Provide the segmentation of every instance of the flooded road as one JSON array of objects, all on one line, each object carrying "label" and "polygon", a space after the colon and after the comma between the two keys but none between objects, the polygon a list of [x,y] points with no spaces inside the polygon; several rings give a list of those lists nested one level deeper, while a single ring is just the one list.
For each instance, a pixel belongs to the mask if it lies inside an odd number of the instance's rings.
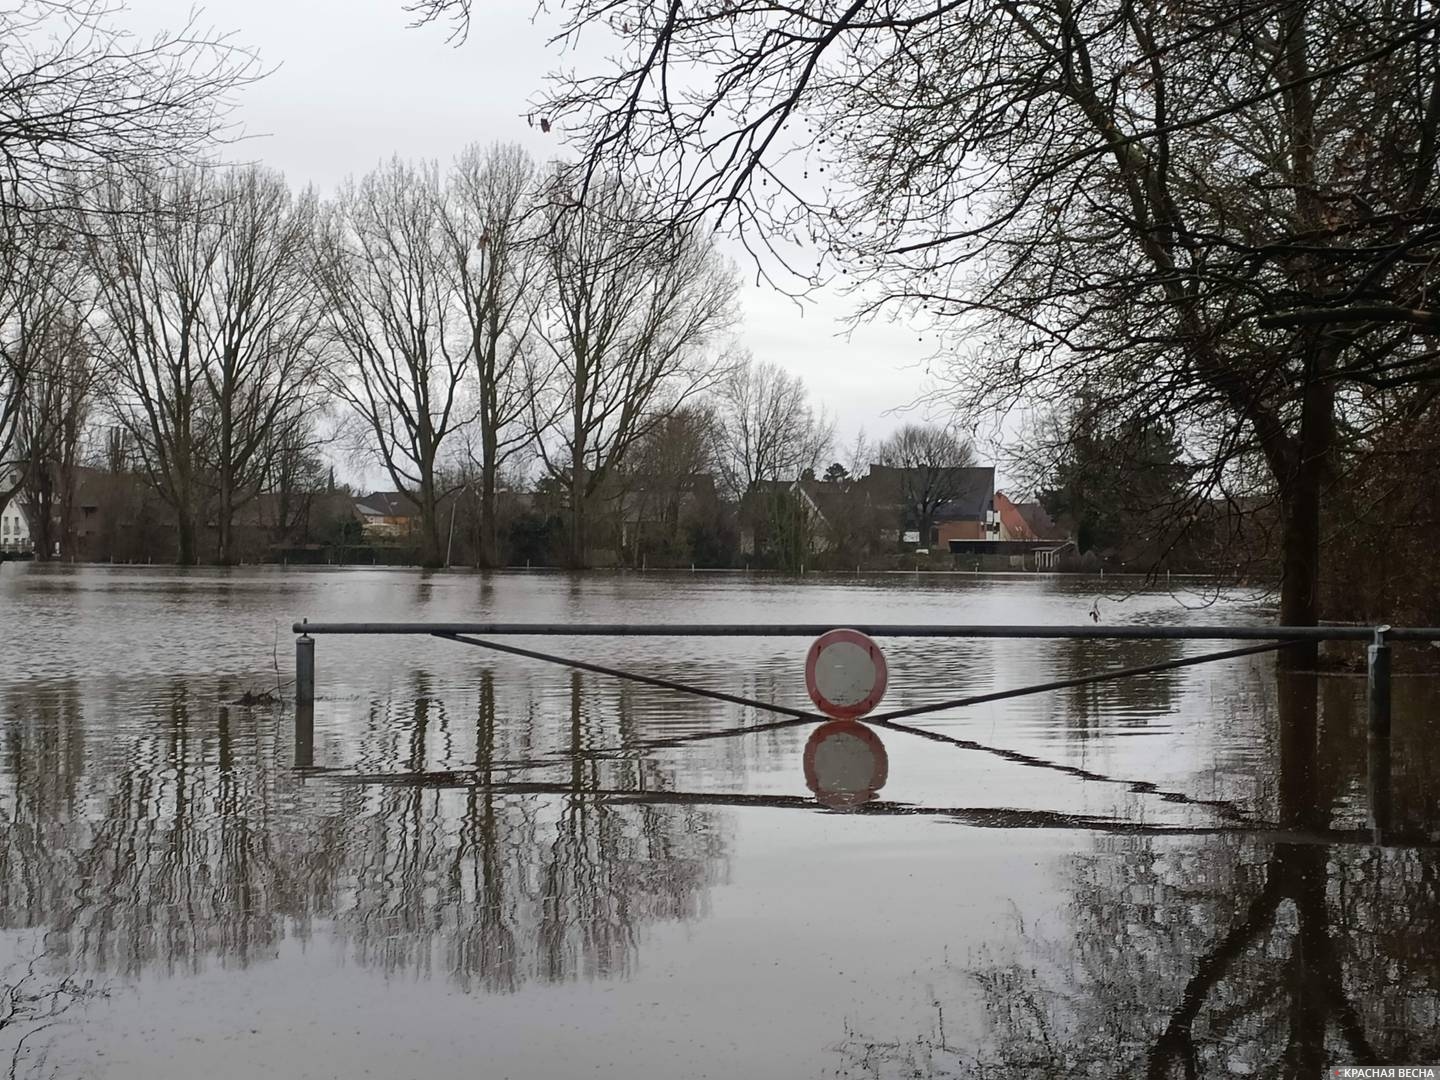
[{"label": "flooded road", "polygon": [[[427,638],[318,638],[314,769],[294,769],[293,710],[266,697],[293,692],[293,620],[1083,623],[1094,605],[1105,622],[1256,622],[1266,613],[1237,597],[1211,607],[1163,589],[1123,597],[1091,580],[1031,576],[774,579],[724,575],[491,575],[354,570],[60,568],[0,566],[0,988],[0,1064],[22,1077],[795,1077],[1316,1076],[1327,1063],[1440,1060],[1440,850],[1428,842],[1385,848],[1315,838],[1364,823],[1363,679],[1331,675],[1277,696],[1272,657],[1259,656],[938,713],[854,740],[885,767],[859,770],[877,790],[859,812],[835,812],[816,793],[811,724],[769,728],[773,715]],[[1207,642],[885,640],[891,708],[1184,657],[1217,647]],[[519,642],[565,655],[801,709],[806,641],[783,639],[584,639]],[[1396,819],[1440,841],[1440,734],[1431,679],[1396,680]],[[1320,742],[1310,833],[1276,838],[1280,791],[1279,709],[1318,699]]]}]

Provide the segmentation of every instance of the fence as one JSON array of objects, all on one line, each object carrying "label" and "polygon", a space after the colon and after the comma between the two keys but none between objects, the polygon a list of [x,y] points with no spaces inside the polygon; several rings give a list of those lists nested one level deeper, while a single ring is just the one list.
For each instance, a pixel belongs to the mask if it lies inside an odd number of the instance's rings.
[{"label": "fence", "polygon": [[[1304,643],[1330,641],[1367,642],[1367,767],[1370,826],[1377,844],[1391,828],[1391,641],[1440,642],[1440,628],[1373,626],[1202,626],[1196,625],[1042,626],[996,625],[853,624],[849,627],[872,637],[979,639],[1207,640],[1260,642],[1246,647],[947,700],[880,714],[869,720],[892,722],[904,717],[1269,652]],[[819,715],[725,693],[488,640],[505,637],[779,637],[815,638],[834,628],[828,624],[616,624],[587,623],[415,623],[407,622],[311,623],[307,620],[292,625],[297,635],[295,757],[297,768],[313,765],[313,712],[315,693],[315,637],[321,635],[422,635],[550,662],[667,689],[754,707],[790,717],[788,724],[823,720]]]}]

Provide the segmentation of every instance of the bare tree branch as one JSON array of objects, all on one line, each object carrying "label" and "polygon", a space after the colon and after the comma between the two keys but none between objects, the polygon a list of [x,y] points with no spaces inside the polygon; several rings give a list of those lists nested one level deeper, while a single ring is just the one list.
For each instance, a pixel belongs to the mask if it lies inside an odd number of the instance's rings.
[{"label": "bare tree branch", "polygon": [[713,385],[726,372],[722,359],[710,346],[734,319],[735,278],[705,239],[692,229],[656,230],[652,210],[638,194],[612,179],[592,189],[583,205],[574,201],[575,177],[558,170],[548,183],[544,248],[547,268],[546,299],[538,326],[552,362],[535,390],[534,415],[545,461],[570,492],[572,564],[584,565],[588,557],[587,512],[590,501],[636,443],[662,418]]},{"label": "bare tree branch", "polygon": [[443,495],[440,467],[447,439],[465,422],[460,395],[473,341],[455,297],[457,272],[448,257],[439,173],[435,166],[412,166],[396,159],[343,190],[320,231],[319,275],[327,299],[329,336],[342,361],[332,382],[335,393],[350,405],[372,436],[371,448],[399,491],[412,498],[420,510],[421,556],[424,565],[441,565],[438,506]]}]

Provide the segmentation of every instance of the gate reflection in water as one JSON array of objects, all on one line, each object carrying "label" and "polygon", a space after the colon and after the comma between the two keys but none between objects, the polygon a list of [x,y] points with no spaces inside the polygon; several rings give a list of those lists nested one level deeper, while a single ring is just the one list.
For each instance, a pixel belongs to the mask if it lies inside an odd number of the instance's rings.
[{"label": "gate reflection in water", "polygon": [[[293,770],[289,709],[227,704],[264,685],[274,623],[263,610],[249,632],[260,660],[227,676],[126,674],[123,657],[0,681],[0,979],[37,957],[41,982],[95,979],[109,997],[81,995],[36,1041],[60,1076],[382,1075],[496,1075],[845,1076],[1261,1075],[1314,1076],[1326,1063],[1440,1058],[1440,854],[1435,847],[1279,842],[1236,826],[1223,807],[1310,831],[1364,825],[1366,737],[1361,679],[1276,679],[1264,659],[1174,672],[922,721],[970,750],[880,728],[882,766],[865,772],[847,752],[838,786],[804,769],[811,725],[701,742],[684,737],[766,720],[741,710],[471,652],[342,655],[329,641],[312,769]],[[926,700],[911,673],[943,666],[944,690],[983,690],[1189,653],[1190,644],[1059,642],[971,644],[943,658],[923,642],[887,645],[896,705]],[[1432,681],[1396,680],[1395,823],[1409,831],[1440,829],[1440,752]],[[738,643],[710,660],[639,645],[625,664],[802,703],[793,666]],[[1059,623],[1091,596],[1003,583],[1000,603],[1030,602]],[[1320,733],[1315,769],[1278,735],[1315,709]],[[873,794],[841,815],[817,803],[815,788]],[[191,580],[155,584],[155,606],[190,604]],[[894,604],[954,605],[948,592],[895,592]],[[808,585],[772,599],[822,605],[827,594]],[[278,603],[303,575],[276,586],[236,579]],[[52,604],[70,578],[38,575]],[[532,601],[574,601],[560,581]],[[615,643],[597,642],[587,655],[618,660]],[[381,589],[402,589],[409,578],[375,575]],[[232,634],[196,621],[192,637]],[[0,1027],[7,1055],[19,1032]],[[434,593],[464,587],[439,576]],[[702,591],[696,607],[727,601]],[[19,1076],[39,1062],[22,1051]]]}]

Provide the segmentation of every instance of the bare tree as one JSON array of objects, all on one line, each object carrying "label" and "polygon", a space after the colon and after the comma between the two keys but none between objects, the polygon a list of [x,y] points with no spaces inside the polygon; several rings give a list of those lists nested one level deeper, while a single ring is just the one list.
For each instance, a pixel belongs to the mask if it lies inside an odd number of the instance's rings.
[{"label": "bare tree", "polygon": [[237,558],[233,533],[234,514],[260,492],[268,469],[267,454],[279,445],[271,436],[283,418],[294,418],[316,402],[319,361],[318,332],[324,309],[315,291],[311,262],[317,203],[311,191],[294,198],[280,173],[253,167],[228,172],[217,183],[201,182],[206,201],[215,208],[207,228],[215,235],[216,255],[202,288],[203,370],[211,406],[208,414],[212,427],[203,443],[214,482],[219,562],[228,564]]},{"label": "bare tree", "polygon": [[584,204],[573,202],[569,176],[559,171],[550,183],[545,245],[548,287],[539,326],[549,357],[531,368],[535,395],[531,418],[546,467],[568,488],[571,514],[570,562],[583,567],[588,559],[588,504],[630,450],[663,417],[712,386],[725,370],[711,343],[734,320],[735,279],[707,241],[695,229],[657,230],[645,199],[615,181],[594,186]]},{"label": "bare tree", "polygon": [[344,360],[333,382],[337,394],[353,408],[373,439],[371,448],[399,491],[411,498],[419,508],[421,559],[429,567],[443,563],[438,507],[444,493],[438,469],[447,438],[460,426],[459,392],[468,367],[470,335],[456,309],[454,274],[447,258],[438,172],[433,166],[413,166],[396,159],[342,190],[321,231],[319,269],[328,304],[328,329]]},{"label": "bare tree", "polygon": [[51,218],[0,222],[0,505],[4,505],[26,483],[33,448],[54,419],[40,407],[36,399],[50,383],[46,376],[57,337],[81,290],[79,265],[68,247],[66,232]]},{"label": "bare tree", "polygon": [[133,441],[127,429],[122,425],[114,425],[105,429],[102,441],[94,458],[95,467],[100,468],[112,477],[118,477],[135,468]]},{"label": "bare tree", "polygon": [[309,193],[295,199],[281,176],[257,167],[216,172],[200,168],[110,180],[95,197],[89,223],[91,259],[105,317],[98,336],[112,378],[107,386],[112,408],[133,436],[147,474],[178,520],[178,560],[186,565],[200,559],[200,530],[213,506],[221,563],[237,559],[233,532],[234,514],[260,492],[275,426],[286,411],[303,410],[315,397],[320,307],[310,267],[317,205]]},{"label": "bare tree", "polygon": [[18,446],[21,436],[21,418],[29,374],[29,365],[18,364],[14,349],[0,351],[0,506],[6,505],[23,484],[25,476],[20,466],[24,464],[23,453]]},{"label": "bare tree", "polygon": [[928,544],[936,511],[966,490],[966,470],[974,464],[974,454],[970,443],[941,427],[908,423],[878,445],[879,463],[898,471],[898,493],[905,509],[906,521],[919,529],[922,544]]},{"label": "bare tree", "polygon": [[524,422],[530,403],[524,359],[534,345],[533,324],[540,301],[543,265],[535,233],[535,167],[525,151],[515,144],[496,144],[484,150],[472,145],[458,158],[446,188],[443,219],[447,253],[457,278],[459,297],[469,331],[469,356],[474,369],[479,436],[480,566],[498,566],[497,481],[503,464],[532,439]]},{"label": "bare tree", "polygon": [[327,469],[322,453],[324,443],[314,409],[303,399],[283,410],[272,425],[267,436],[267,446],[261,458],[264,464],[263,490],[274,496],[272,516],[263,522],[269,527],[274,543],[290,544],[307,535],[312,504],[317,493],[333,488],[333,467]]},{"label": "bare tree", "polygon": [[0,360],[0,504],[10,498],[24,478],[14,455],[19,417],[30,363],[18,333],[31,312],[16,306],[37,303],[33,279],[37,255],[54,248],[53,232],[71,227],[78,192],[109,169],[137,169],[195,154],[225,133],[232,94],[257,76],[257,60],[224,35],[199,28],[194,17],[178,30],[139,40],[118,25],[124,6],[114,0],[15,0],[0,11],[0,113],[0,215],[6,233],[0,251],[0,325],[8,343]]},{"label": "bare tree", "polygon": [[735,499],[743,498],[757,482],[796,479],[807,469],[815,469],[830,450],[834,439],[834,422],[811,408],[804,381],[771,362],[756,363],[748,354],[725,379],[717,398],[725,476]]},{"label": "bare tree", "polygon": [[875,448],[863,428],[856,432],[854,439],[846,450],[846,459],[843,463],[853,479],[861,479],[868,468]]},{"label": "bare tree", "polygon": [[236,46],[229,35],[202,28],[195,13],[181,28],[141,39],[120,27],[125,6],[117,0],[15,0],[0,11],[0,97],[6,122],[0,126],[0,210],[11,216],[29,216],[57,205],[72,205],[76,186],[114,169],[144,170],[197,155],[226,132],[233,93],[259,76],[256,56]]},{"label": "bare tree", "polygon": [[97,368],[88,332],[79,308],[73,308],[53,321],[35,350],[36,358],[24,397],[21,424],[21,455],[26,463],[24,494],[29,509],[36,557],[45,561],[55,554],[57,543],[62,554],[70,554],[74,539],[73,517],[81,450],[88,427]]},{"label": "bare tree", "polygon": [[639,567],[648,556],[651,566],[693,561],[693,555],[682,534],[687,510],[698,511],[704,501],[714,502],[714,473],[717,449],[717,420],[708,402],[681,406],[650,429],[645,438],[636,445],[621,477],[618,503],[624,547],[632,564]]},{"label": "bare tree", "polygon": [[94,195],[87,229],[89,249],[103,321],[97,327],[96,344],[106,374],[105,389],[109,407],[132,438],[141,463],[157,493],[176,515],[178,564],[197,563],[206,495],[204,439],[211,426],[206,367],[209,335],[205,321],[209,282],[222,248],[222,236],[210,226],[207,184],[199,169],[110,178]]}]

